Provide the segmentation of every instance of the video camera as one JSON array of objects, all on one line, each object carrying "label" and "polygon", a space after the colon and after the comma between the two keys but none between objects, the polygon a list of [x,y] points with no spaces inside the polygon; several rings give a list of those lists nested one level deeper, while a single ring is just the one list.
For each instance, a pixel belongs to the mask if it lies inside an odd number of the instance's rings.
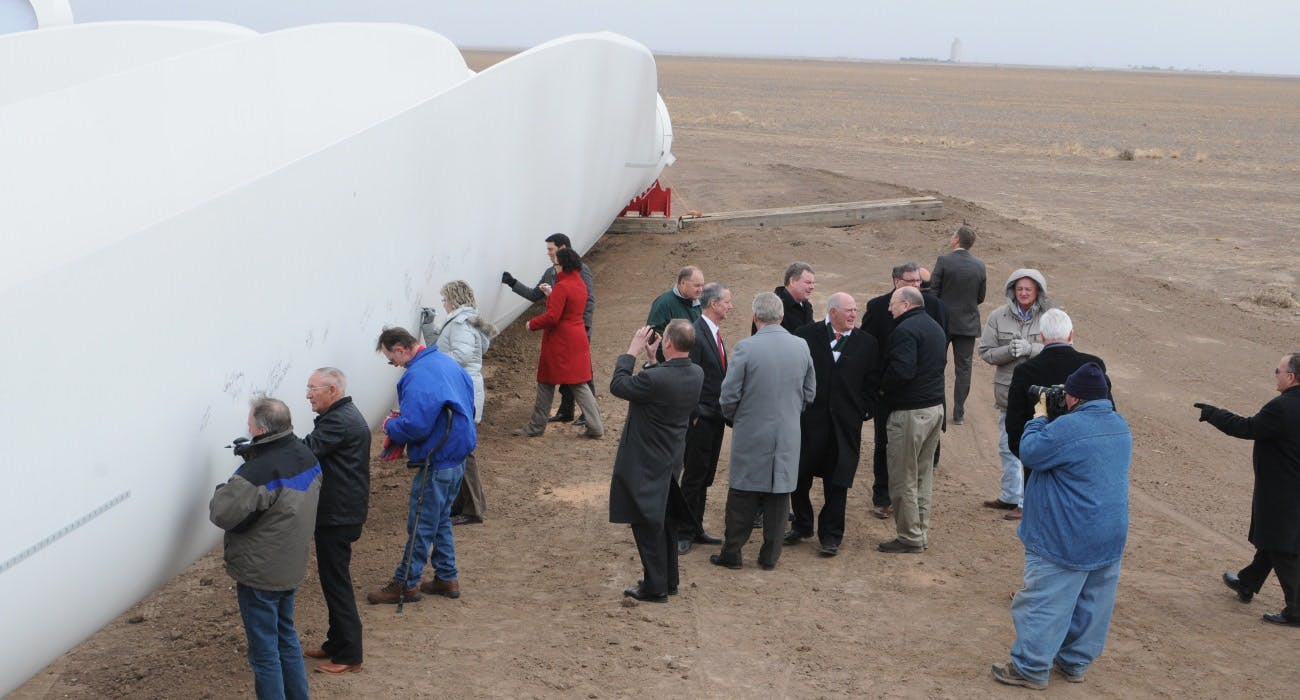
[{"label": "video camera", "polygon": [[232,450],[235,456],[239,456],[247,460],[247,454],[251,451],[253,444],[249,438],[242,436],[232,439],[232,444],[225,446]]},{"label": "video camera", "polygon": [[1065,390],[1064,385],[1043,386],[1037,385],[1031,385],[1027,391],[1033,403],[1037,403],[1041,397],[1046,397],[1047,417],[1049,422],[1069,412],[1065,399]]}]

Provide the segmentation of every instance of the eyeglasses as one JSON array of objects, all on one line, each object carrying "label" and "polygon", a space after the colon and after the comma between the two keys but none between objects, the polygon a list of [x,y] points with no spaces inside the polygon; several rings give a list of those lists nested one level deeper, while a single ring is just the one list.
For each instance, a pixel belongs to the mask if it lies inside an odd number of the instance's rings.
[{"label": "eyeglasses", "polygon": [[313,393],[320,390],[324,390],[329,388],[329,386],[317,386],[307,385],[307,393]]},{"label": "eyeglasses", "polygon": [[1274,375],[1287,374],[1293,374],[1295,373],[1288,370],[1283,370],[1279,368],[1274,368]]},{"label": "eyeglasses", "polygon": [[914,283],[918,283],[922,281],[919,277],[915,278],[901,278],[901,280],[905,282],[910,284]]}]

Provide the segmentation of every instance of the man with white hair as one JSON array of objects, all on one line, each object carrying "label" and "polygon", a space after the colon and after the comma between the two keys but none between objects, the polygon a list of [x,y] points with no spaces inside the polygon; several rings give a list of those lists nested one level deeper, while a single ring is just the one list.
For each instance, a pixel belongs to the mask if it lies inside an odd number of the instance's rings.
[{"label": "man with white hair", "polygon": [[764,542],[757,560],[763,570],[773,570],[780,555],[789,497],[797,485],[800,445],[800,414],[816,397],[816,375],[806,342],[793,336],[780,325],[784,314],[781,299],[774,293],[768,292],[757,295],[752,304],[757,333],[736,343],[732,349],[719,400],[723,418],[734,427],[729,470],[729,488],[725,512],[725,534],[721,552],[710,557],[710,563],[732,569],[742,568],[741,549],[749,538],[756,513],[764,512]]},{"label": "man with white hair", "polygon": [[[1028,387],[1061,385],[1070,374],[1089,362],[1096,363],[1105,373],[1106,365],[1100,357],[1075,350],[1073,343],[1074,337],[1072,319],[1061,309],[1051,309],[1043,313],[1039,326],[1043,339],[1043,350],[1036,356],[1017,366],[1013,373],[1007,400],[1006,425],[1009,449],[1019,458],[1019,447],[1025,424],[1031,419],[1036,399],[1028,395]],[[1008,519],[1018,519],[1021,511],[1016,510],[1008,514]],[[1025,467],[1025,479],[1029,468]],[[1106,398],[1113,401],[1109,393]]]}]

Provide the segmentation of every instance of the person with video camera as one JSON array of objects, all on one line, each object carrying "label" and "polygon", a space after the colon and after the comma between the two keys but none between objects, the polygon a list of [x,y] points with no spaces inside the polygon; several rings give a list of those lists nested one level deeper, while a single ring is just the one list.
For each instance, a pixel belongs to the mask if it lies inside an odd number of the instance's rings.
[{"label": "person with video camera", "polygon": [[[1049,387],[1061,385],[1070,374],[1089,362],[1095,363],[1105,372],[1105,362],[1097,356],[1078,351],[1073,345],[1074,337],[1072,320],[1064,310],[1050,309],[1042,314],[1039,324],[1044,346],[1039,354],[1014,368],[1007,398],[1005,427],[1010,451],[1018,458],[1021,438],[1026,424],[1031,419],[1037,396],[1030,396],[1029,387],[1034,386]],[[1004,516],[1009,520],[1018,520],[1022,515],[1022,509],[1014,509]],[[1023,478],[1027,480],[1030,467],[1022,464]],[[1108,392],[1106,398],[1113,402],[1113,396]]]},{"label": "person with video camera", "polygon": [[1133,440],[1127,423],[1107,398],[1111,387],[1100,365],[1089,362],[1068,376],[1064,384],[1066,414],[1048,421],[1046,391],[1041,396],[1033,419],[1027,423],[1020,445],[1021,459],[1032,471],[1025,488],[1024,517],[1016,530],[1025,547],[1024,587],[1016,593],[1010,609],[1017,634],[1008,663],[992,665],[993,679],[1005,684],[1044,690],[1053,667],[1069,682],[1082,683],[1086,670],[1103,650],[1112,614],[1128,527],[1128,482]]}]

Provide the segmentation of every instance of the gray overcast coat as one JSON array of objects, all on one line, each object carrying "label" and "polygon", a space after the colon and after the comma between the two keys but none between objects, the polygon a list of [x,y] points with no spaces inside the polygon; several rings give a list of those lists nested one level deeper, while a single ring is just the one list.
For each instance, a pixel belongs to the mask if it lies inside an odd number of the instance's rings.
[{"label": "gray overcast coat", "polygon": [[661,525],[664,521],[674,472],[683,460],[686,433],[692,413],[696,407],[703,379],[703,370],[686,357],[670,360],[633,375],[635,357],[624,354],[618,357],[610,386],[612,394],[629,402],[628,412],[615,460],[610,489],[610,522]]},{"label": "gray overcast coat", "polygon": [[963,248],[958,248],[938,258],[931,276],[931,292],[943,302],[949,312],[948,335],[978,337],[982,331],[979,306],[985,299],[987,283],[986,266],[981,260]]},{"label": "gray overcast coat", "polygon": [[772,493],[790,493],[796,488],[801,442],[800,414],[816,398],[816,374],[806,342],[791,334],[778,324],[762,327],[753,335],[734,344],[729,356],[727,374],[722,383],[720,403],[724,418],[733,425],[728,487],[739,490]]}]

